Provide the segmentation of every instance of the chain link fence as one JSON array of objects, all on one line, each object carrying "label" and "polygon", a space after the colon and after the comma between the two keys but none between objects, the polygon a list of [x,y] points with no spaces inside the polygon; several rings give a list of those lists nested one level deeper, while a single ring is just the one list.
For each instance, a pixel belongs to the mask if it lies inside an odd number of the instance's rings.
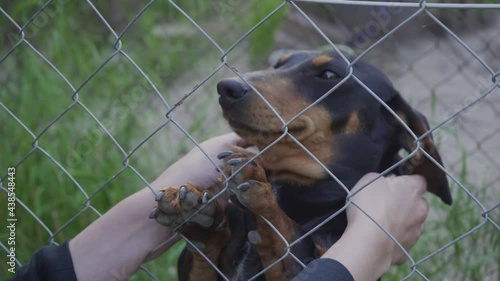
[{"label": "chain link fence", "polygon": [[[1,219],[8,224],[16,222],[17,233],[1,231],[0,246],[8,260],[0,266],[8,273],[9,262],[15,262],[16,268],[28,262],[31,254],[44,244],[57,244],[75,235],[113,205],[141,186],[149,186],[156,173],[207,137],[228,130],[221,120],[215,96],[215,84],[220,77],[233,76],[262,65],[251,65],[255,56],[266,59],[270,50],[259,48],[265,38],[276,38],[274,49],[307,49],[327,46],[372,62],[389,74],[397,88],[412,105],[427,116],[442,156],[456,201],[451,208],[442,206],[436,200],[423,238],[408,255],[410,261],[404,266],[391,270],[386,278],[393,280],[498,280],[500,253],[499,229],[500,183],[500,126],[496,121],[500,116],[500,4],[495,1],[391,1],[269,1],[261,11],[250,15],[255,18],[251,26],[229,24],[249,15],[248,11],[264,4],[239,0],[189,1],[165,1],[161,5],[156,1],[130,1],[127,9],[117,9],[121,2],[111,1],[106,9],[92,1],[82,1],[78,5],[92,22],[87,26],[78,26],[80,32],[64,39],[54,28],[57,22],[72,24],[64,13],[71,4],[64,0],[53,0],[28,7],[34,12],[25,17],[17,16],[24,6],[11,3],[0,4],[0,63],[1,177],[2,202],[12,203],[15,195],[15,210],[2,203]],[[157,263],[146,264],[131,280],[171,280],[179,248],[175,248]],[[152,21],[149,32],[165,39],[158,49],[146,49],[159,58],[170,52],[178,55],[165,57],[164,61],[148,63],[138,41],[148,41],[150,34],[130,39],[141,22]],[[164,9],[176,22],[166,22],[150,15],[154,9]],[[41,74],[38,79],[22,81],[22,69],[31,69]],[[82,38],[95,35],[100,43],[92,53]],[[73,54],[66,58],[75,68],[67,69],[57,52]],[[11,258],[9,239],[15,235],[17,255]],[[185,51],[193,45],[200,47],[194,55]],[[131,78],[123,82],[119,76],[126,72]],[[116,93],[117,86],[126,84],[124,92]],[[109,79],[109,73],[117,74],[117,78]],[[49,111],[41,105],[51,106]]]}]

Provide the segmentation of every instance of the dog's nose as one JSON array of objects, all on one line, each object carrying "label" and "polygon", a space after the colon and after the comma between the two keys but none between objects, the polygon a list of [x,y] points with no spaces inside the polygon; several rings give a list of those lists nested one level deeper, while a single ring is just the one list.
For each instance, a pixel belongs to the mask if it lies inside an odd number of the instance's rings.
[{"label": "dog's nose", "polygon": [[224,79],[217,83],[217,90],[220,96],[226,98],[224,99],[233,100],[238,100],[245,96],[250,90],[250,87],[246,85],[243,81],[239,81],[235,79]]}]

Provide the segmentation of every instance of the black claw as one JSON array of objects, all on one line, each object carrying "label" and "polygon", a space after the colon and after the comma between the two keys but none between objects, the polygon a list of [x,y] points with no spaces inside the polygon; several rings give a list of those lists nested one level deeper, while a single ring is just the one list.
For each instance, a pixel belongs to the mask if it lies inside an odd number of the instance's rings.
[{"label": "black claw", "polygon": [[154,208],[150,214],[149,217],[149,219],[155,219],[158,215],[158,208]]},{"label": "black claw", "polygon": [[164,193],[165,192],[161,191],[157,193],[155,197],[155,201],[157,201],[157,202],[161,200],[163,198],[164,194]]},{"label": "black claw", "polygon": [[215,168],[216,172],[220,173],[221,172],[219,168],[217,167]]},{"label": "black claw", "polygon": [[234,153],[230,151],[224,151],[226,152],[222,152],[217,155],[217,158],[220,160],[225,158]]},{"label": "black claw", "polygon": [[211,196],[206,192],[204,192],[203,195],[202,199],[202,203],[205,204],[211,199]]},{"label": "black claw", "polygon": [[238,186],[237,187],[238,190],[243,192],[248,190],[251,186],[248,182],[244,182],[246,183],[243,183]]},{"label": "black claw", "polygon": [[227,161],[227,164],[232,166],[237,165],[243,162],[243,160],[239,158],[233,158],[235,159],[231,159]]},{"label": "black claw", "polygon": [[187,187],[185,186],[181,186],[179,190],[179,198],[180,200],[184,200],[186,197],[187,191]]}]

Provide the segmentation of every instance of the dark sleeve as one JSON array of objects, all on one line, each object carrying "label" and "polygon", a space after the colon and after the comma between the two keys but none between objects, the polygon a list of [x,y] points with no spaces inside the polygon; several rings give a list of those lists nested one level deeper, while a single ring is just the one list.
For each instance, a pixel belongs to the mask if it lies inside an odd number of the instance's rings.
[{"label": "dark sleeve", "polygon": [[37,251],[33,256],[28,264],[24,265],[17,270],[15,277],[14,277],[5,281],[77,281],[69,249],[69,240],[57,246],[47,246]]},{"label": "dark sleeve", "polygon": [[331,259],[318,259],[309,263],[292,281],[343,281],[354,281],[354,280],[350,272],[339,262],[335,260]]}]

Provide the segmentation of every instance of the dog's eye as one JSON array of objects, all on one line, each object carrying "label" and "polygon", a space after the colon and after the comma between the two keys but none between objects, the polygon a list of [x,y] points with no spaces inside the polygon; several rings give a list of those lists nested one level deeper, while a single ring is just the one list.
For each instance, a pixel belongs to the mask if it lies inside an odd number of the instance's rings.
[{"label": "dog's eye", "polygon": [[329,70],[325,70],[323,71],[317,76],[323,79],[329,80],[333,79],[338,78],[338,75],[333,72],[334,71]]}]

